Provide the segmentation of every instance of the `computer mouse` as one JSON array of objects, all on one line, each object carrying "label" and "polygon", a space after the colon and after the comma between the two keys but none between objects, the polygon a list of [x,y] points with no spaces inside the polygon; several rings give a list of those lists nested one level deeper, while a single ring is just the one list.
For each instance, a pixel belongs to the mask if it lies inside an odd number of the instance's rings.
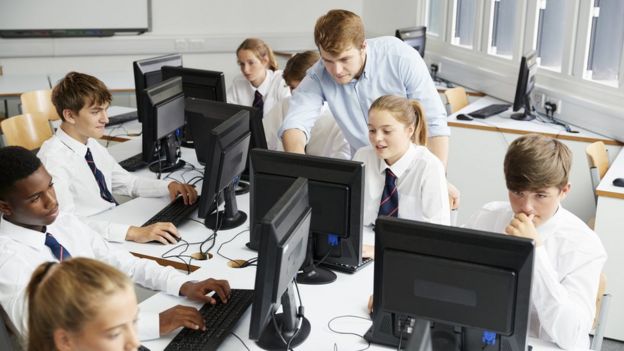
[{"label": "computer mouse", "polygon": [[624,178],[615,178],[612,183],[613,183],[614,186],[623,187],[624,187]]},{"label": "computer mouse", "polygon": [[456,117],[457,120],[470,121],[474,120],[473,119],[473,118],[465,114],[458,114]]}]

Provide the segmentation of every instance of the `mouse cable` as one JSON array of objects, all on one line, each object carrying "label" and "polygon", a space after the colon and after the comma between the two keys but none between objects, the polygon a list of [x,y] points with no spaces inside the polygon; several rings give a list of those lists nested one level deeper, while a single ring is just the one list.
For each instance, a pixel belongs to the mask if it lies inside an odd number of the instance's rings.
[{"label": "mouse cable", "polygon": [[[225,255],[221,253],[221,248],[222,250],[223,246],[231,242],[241,235],[242,234],[248,231],[249,231],[249,227],[247,227],[236,234],[230,239],[220,244],[219,248],[217,250],[217,255],[231,262],[235,262],[236,260],[226,256]],[[256,261],[257,261],[257,257],[254,257],[247,260],[242,264],[244,265],[238,268],[243,268],[249,266],[255,265]]]},{"label": "mouse cable", "polygon": [[245,348],[246,350],[250,351],[249,347],[248,347],[242,339],[236,334],[232,331],[230,333],[237,339],[240,341]]},{"label": "mouse cable", "polygon": [[[371,319],[367,317],[358,316],[354,315],[343,315],[334,317],[328,321],[327,325],[329,330],[337,334],[346,335],[351,335],[356,336],[362,339],[367,342],[367,347],[362,348],[355,351],[363,351],[368,349],[371,345],[370,341],[366,340],[363,335],[354,332],[342,331],[335,329],[331,326],[332,322],[339,319],[346,318],[353,318],[360,319],[368,321],[371,321]],[[334,350],[338,350],[338,346],[337,343],[334,343]]]}]

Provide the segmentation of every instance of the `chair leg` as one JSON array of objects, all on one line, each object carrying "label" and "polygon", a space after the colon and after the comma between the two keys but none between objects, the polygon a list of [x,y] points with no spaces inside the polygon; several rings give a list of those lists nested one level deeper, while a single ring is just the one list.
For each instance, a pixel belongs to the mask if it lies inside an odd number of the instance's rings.
[{"label": "chair leg", "polygon": [[599,351],[601,349],[604,336],[604,332],[606,327],[606,321],[608,313],[611,296],[610,294],[604,294],[601,302],[600,309],[596,326],[594,334],[590,347],[591,350]]}]

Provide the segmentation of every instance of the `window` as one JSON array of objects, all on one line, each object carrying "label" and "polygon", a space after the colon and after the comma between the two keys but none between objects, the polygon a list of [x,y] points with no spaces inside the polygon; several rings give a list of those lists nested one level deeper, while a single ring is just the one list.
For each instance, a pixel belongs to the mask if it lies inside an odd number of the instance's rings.
[{"label": "window", "polygon": [[428,19],[427,30],[428,34],[431,34],[437,36],[442,37],[443,29],[443,25],[444,17],[443,19],[444,6],[443,2],[438,0],[430,0],[428,3]]},{"label": "window", "polygon": [[454,33],[453,35],[452,44],[470,48],[472,48],[475,28],[475,18],[477,14],[477,0],[455,0],[455,6]]},{"label": "window", "polygon": [[620,0],[594,0],[594,7],[591,15],[589,40],[586,61],[586,69],[583,76],[587,79],[608,85],[617,87],[619,74],[622,58],[622,51],[624,40],[624,9],[624,2]]},{"label": "window", "polygon": [[514,35],[515,25],[515,11],[516,1],[512,0],[491,0],[492,4],[491,9],[492,9],[490,19],[491,26],[490,35],[490,44],[488,52],[491,54],[510,59],[512,58],[513,50],[513,46],[516,36]]},{"label": "window", "polygon": [[557,72],[561,72],[563,57],[564,44],[566,24],[566,15],[573,4],[568,0],[540,0],[537,15],[538,26],[537,29],[537,40],[534,48],[537,52],[538,62],[539,66]]}]

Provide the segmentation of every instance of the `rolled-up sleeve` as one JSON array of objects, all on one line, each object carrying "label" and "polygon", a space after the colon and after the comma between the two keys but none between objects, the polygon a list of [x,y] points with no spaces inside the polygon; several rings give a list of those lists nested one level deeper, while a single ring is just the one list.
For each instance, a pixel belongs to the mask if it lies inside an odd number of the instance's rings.
[{"label": "rolled-up sleeve", "polygon": [[278,134],[281,139],[284,132],[289,129],[297,129],[303,131],[306,136],[306,140],[309,140],[311,130],[319,116],[319,112],[323,105],[324,99],[319,79],[315,75],[308,74],[294,91],[289,104],[288,112],[285,117]]}]

